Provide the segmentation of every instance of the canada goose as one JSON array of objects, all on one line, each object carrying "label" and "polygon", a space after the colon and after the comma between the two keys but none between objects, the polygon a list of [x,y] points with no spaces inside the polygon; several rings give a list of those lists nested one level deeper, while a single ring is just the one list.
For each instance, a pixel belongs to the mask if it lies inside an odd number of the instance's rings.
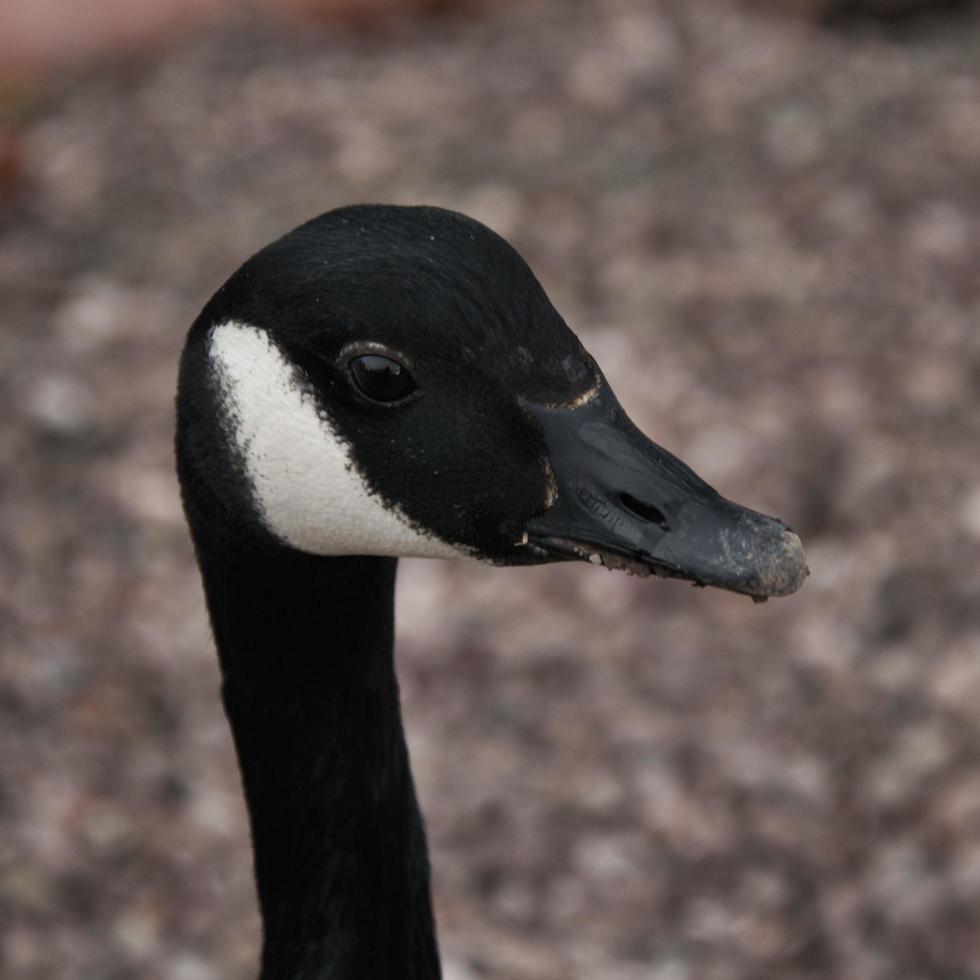
[{"label": "canada goose", "polygon": [[425,837],[409,767],[393,661],[393,604],[397,555],[459,557],[505,566],[582,559],[638,573],[674,576],[763,598],[795,592],[807,572],[799,539],[781,523],[730,503],[630,423],[596,364],[551,304],[527,265],[502,238],[468,217],[436,208],[370,205],[335,210],[306,223],[251,257],[209,301],[189,332],[180,367],[176,450],[179,476],[220,660],[225,708],[233,731],[252,827],[255,868],[264,932],[263,980],[437,978],[440,972],[432,913]]}]

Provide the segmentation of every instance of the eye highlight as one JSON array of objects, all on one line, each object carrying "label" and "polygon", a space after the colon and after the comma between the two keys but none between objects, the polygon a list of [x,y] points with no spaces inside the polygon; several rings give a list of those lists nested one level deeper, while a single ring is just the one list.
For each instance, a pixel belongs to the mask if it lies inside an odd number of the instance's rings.
[{"label": "eye highlight", "polygon": [[352,358],[348,363],[348,373],[352,383],[357,390],[368,399],[379,403],[392,404],[403,400],[417,390],[417,384],[407,368],[394,359],[378,354],[365,354]]}]

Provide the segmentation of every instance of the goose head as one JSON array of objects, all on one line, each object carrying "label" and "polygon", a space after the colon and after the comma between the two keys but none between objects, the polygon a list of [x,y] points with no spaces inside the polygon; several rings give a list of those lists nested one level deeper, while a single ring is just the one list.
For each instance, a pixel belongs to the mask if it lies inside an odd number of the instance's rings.
[{"label": "goose head", "polygon": [[213,297],[191,330],[182,361],[178,407],[178,458],[188,513],[196,535],[221,533],[241,547],[290,548],[317,555],[456,556],[507,566],[581,559],[637,573],[677,577],[762,598],[793,593],[807,575],[802,546],[785,524],[727,501],[678,459],[642,434],[627,418],[599,367],[561,317],[524,261],[505,240],[461,214],[429,207],[355,206],[326,213],[285,236],[250,258]]}]

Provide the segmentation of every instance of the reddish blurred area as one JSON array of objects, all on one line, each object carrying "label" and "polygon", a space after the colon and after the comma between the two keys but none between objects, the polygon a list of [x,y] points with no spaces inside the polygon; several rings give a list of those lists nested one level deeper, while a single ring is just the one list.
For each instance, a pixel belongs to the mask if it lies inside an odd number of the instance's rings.
[{"label": "reddish blurred area", "polygon": [[[0,79],[31,78],[55,68],[85,64],[102,58],[151,47],[234,15],[239,10],[261,11],[270,16],[291,19],[308,19],[371,26],[393,16],[425,10],[442,10],[490,0],[254,0],[246,5],[239,0],[100,0],[96,3],[77,3],[70,0],[5,0],[0,7]],[[973,0],[743,0],[748,6],[819,20],[856,16],[890,19],[966,6]]]},{"label": "reddish blurred area", "polygon": [[272,16],[292,19],[301,18],[369,25],[394,15],[456,6],[459,0],[256,0],[246,5],[237,0],[100,0],[94,3],[78,3],[71,0],[5,0],[0,7],[0,78],[31,78],[55,68],[74,67],[110,56],[146,49],[234,15],[242,7]]}]

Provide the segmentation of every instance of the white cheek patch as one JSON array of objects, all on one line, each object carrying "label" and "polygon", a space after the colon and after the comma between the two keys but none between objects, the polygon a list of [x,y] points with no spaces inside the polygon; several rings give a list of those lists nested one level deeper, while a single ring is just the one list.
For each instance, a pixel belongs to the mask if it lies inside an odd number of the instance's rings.
[{"label": "white cheek patch", "polygon": [[303,390],[300,369],[290,363],[262,329],[231,320],[213,328],[209,342],[210,361],[224,403],[231,436],[240,453],[264,524],[277,538],[301,550],[322,555],[366,555],[432,557],[469,557],[466,552],[413,525],[398,507],[371,490],[354,465],[347,446],[309,392]]}]

